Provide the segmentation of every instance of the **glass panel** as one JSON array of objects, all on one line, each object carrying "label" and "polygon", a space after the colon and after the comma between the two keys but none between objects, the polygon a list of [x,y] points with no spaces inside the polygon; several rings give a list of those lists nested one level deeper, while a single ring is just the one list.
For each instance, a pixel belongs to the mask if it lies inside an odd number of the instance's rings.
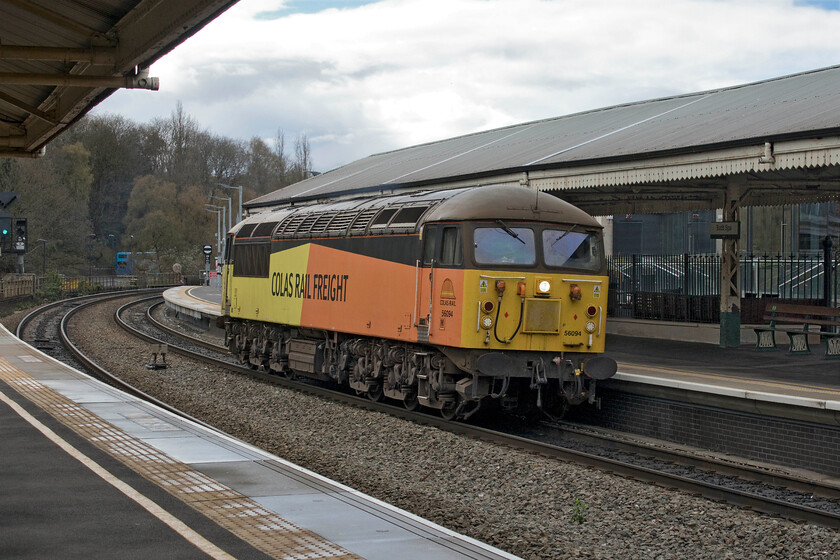
[{"label": "glass panel", "polygon": [[390,219],[394,214],[398,210],[395,208],[382,210],[376,217],[370,226],[379,226],[381,227],[387,224]]},{"label": "glass panel", "polygon": [[596,235],[585,232],[579,232],[564,230],[545,229],[542,234],[545,264],[549,266],[581,269],[595,271],[601,268],[601,259],[598,248],[598,239]]},{"label": "glass panel", "polygon": [[475,261],[480,264],[497,264],[534,265],[536,261],[534,238],[534,231],[528,228],[510,228],[506,230],[500,227],[492,228],[488,227],[484,228],[479,227],[474,230]]},{"label": "glass panel", "polygon": [[266,243],[258,244],[235,244],[233,250],[233,275],[237,277],[258,277],[267,278],[269,275],[270,261],[270,244]]},{"label": "glass panel", "polygon": [[422,215],[429,207],[423,206],[425,207],[417,207],[403,208],[397,213],[392,222],[392,225],[400,224],[401,225],[407,224],[414,225]]},{"label": "glass panel", "polygon": [[455,227],[445,227],[443,230],[441,256],[441,265],[458,265],[462,264],[462,248],[460,232],[459,228]]}]

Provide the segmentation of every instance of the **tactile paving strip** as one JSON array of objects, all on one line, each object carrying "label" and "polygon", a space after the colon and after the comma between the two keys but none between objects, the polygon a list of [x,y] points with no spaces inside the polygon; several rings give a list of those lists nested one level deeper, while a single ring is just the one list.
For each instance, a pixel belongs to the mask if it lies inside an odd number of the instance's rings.
[{"label": "tactile paving strip", "polygon": [[362,559],[355,555],[309,531],[299,527],[250,499],[133,437],[34,379],[0,357],[0,377],[18,392],[67,426],[131,468],[263,552],[276,558],[295,560],[335,559],[340,560]]}]

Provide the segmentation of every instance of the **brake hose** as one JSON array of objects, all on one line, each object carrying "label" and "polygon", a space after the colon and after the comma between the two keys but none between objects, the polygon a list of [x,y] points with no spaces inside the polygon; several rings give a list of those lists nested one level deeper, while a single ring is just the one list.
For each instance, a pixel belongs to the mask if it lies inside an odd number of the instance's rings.
[{"label": "brake hose", "polygon": [[496,319],[494,322],[494,336],[498,342],[505,344],[510,343],[515,337],[518,333],[521,327],[524,313],[524,305],[525,297],[521,298],[520,315],[518,324],[514,332],[510,338],[504,341],[500,339],[497,334],[497,330],[499,315],[500,313],[502,296],[500,294],[497,309]]}]

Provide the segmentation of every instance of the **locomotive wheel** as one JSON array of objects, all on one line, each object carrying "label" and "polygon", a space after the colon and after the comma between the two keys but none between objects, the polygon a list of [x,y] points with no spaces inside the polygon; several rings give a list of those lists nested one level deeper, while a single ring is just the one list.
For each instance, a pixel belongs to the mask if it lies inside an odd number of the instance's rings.
[{"label": "locomotive wheel", "polygon": [[440,410],[440,413],[443,419],[450,421],[455,419],[457,414],[458,408],[458,403],[455,401],[450,401],[445,403]]},{"label": "locomotive wheel", "polygon": [[406,409],[410,411],[416,411],[419,407],[419,403],[418,398],[416,392],[412,391],[405,395],[405,399],[403,400],[403,404]]},{"label": "locomotive wheel", "polygon": [[367,393],[367,398],[374,402],[379,402],[383,397],[383,387],[381,383],[376,383],[370,387]]}]

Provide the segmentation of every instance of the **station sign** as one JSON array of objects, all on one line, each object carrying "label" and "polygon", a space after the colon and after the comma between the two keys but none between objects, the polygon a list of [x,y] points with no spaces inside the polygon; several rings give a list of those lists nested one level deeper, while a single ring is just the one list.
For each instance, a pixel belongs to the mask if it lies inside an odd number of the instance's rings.
[{"label": "station sign", "polygon": [[736,239],[740,237],[740,222],[737,221],[733,222],[714,222],[710,223],[710,237],[713,239]]}]

